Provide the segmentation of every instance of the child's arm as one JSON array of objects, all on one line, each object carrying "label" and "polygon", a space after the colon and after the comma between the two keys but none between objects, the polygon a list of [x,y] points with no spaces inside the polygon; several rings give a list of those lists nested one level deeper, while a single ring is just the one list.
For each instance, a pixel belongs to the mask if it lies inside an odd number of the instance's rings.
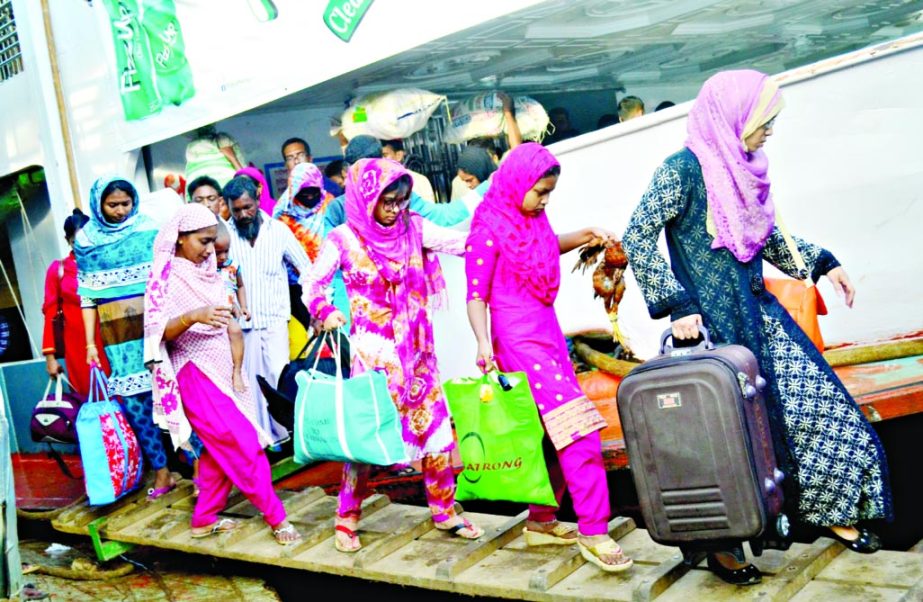
[{"label": "child's arm", "polygon": [[236,275],[237,283],[237,297],[241,313],[245,320],[249,321],[251,317],[248,307],[245,286],[239,270]]}]

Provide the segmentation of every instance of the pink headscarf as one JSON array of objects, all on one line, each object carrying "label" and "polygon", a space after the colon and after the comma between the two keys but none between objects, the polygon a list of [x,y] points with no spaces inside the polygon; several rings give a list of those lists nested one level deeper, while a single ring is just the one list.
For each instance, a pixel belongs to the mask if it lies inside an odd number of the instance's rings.
[{"label": "pink headscarf", "polygon": [[783,105],[777,86],[765,74],[752,70],[735,70],[717,73],[704,83],[688,115],[686,146],[695,154],[700,164],[707,193],[710,232],[715,236],[711,248],[726,248],[740,261],[747,262],[761,250],[772,231],[775,221],[775,212],[770,193],[767,157],[761,148],[750,153],[742,140],[779,113]]},{"label": "pink headscarf", "polygon": [[[218,224],[215,215],[203,205],[191,202],[180,207],[169,222],[161,228],[155,239],[153,264],[145,295],[144,338],[145,363],[152,369],[152,384],[155,423],[169,431],[175,448],[187,442],[192,431],[185,415],[175,375],[163,337],[167,322],[175,316],[206,305],[211,305],[226,295],[217,270],[215,255],[211,254],[206,261],[196,264],[174,255],[180,233],[195,231]],[[203,332],[214,327],[196,323],[189,330]]]},{"label": "pink headscarf", "polygon": [[[422,250],[422,217],[407,211],[402,213],[395,224],[389,227],[379,224],[374,217],[374,210],[383,191],[402,176],[409,176],[409,172],[399,163],[386,159],[361,159],[350,168],[346,188],[345,211],[349,228],[354,232],[382,276],[391,283],[413,282],[406,272],[414,269],[412,258],[414,254]],[[439,306],[445,287],[440,265],[435,253],[427,250],[423,252],[422,262],[425,270],[426,294]]]},{"label": "pink headscarf", "polygon": [[[376,221],[373,214],[380,196],[387,187],[409,173],[399,163],[386,159],[361,159],[349,169],[345,207],[348,226],[355,234],[382,277],[391,283],[389,301],[394,321],[404,323],[408,335],[397,338],[396,350],[406,379],[413,375],[414,361],[420,351],[432,348],[433,330],[427,306],[438,307],[444,303],[445,285],[439,262],[434,252],[423,248],[423,226],[421,217],[406,210],[401,212],[394,226],[386,227]],[[422,306],[413,304],[411,299],[424,300]]]},{"label": "pink headscarf", "polygon": [[481,229],[486,230],[499,245],[499,251],[521,285],[540,301],[547,305],[553,304],[560,284],[560,254],[558,240],[549,223],[545,212],[535,215],[524,214],[521,208],[524,197],[549,169],[559,164],[556,158],[540,144],[530,142],[519,145],[508,154],[493,175],[492,184],[474,214],[471,225],[471,233]]},{"label": "pink headscarf", "polygon": [[270,192],[270,188],[261,170],[255,167],[248,166],[242,168],[234,173],[235,177],[243,175],[249,177],[261,186],[259,197],[259,203],[260,209],[270,215],[272,215],[276,202],[272,197]]}]

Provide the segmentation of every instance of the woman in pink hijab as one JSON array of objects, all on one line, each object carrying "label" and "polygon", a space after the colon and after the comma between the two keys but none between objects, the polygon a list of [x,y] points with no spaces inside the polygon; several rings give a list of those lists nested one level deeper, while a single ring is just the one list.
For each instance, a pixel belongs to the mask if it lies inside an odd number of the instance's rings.
[{"label": "woman in pink hijab", "polygon": [[[552,486],[559,505],[566,488],[570,492],[578,522],[577,532],[556,520],[557,507],[530,505],[524,540],[530,545],[578,545],[584,558],[606,572],[617,572],[631,568],[632,562],[608,534],[610,504],[599,431],[606,426],[605,420],[580,388],[570,361],[567,346],[553,307],[560,284],[560,256],[581,246],[607,243],[613,236],[602,229],[590,228],[559,235],[553,231],[544,210],[561,172],[557,159],[539,143],[524,143],[511,151],[494,174],[492,184],[473,217],[466,248],[466,274],[468,281],[468,314],[478,345],[478,366],[486,372],[496,367],[505,372],[525,372],[552,448],[546,455]],[[490,329],[486,314],[490,309]]]},{"label": "woman in pink hijab", "polygon": [[[345,207],[347,223],[332,229],[322,244],[319,255],[304,283],[304,302],[312,316],[322,321],[328,330],[343,326],[347,319],[328,298],[327,291],[337,271],[342,271],[352,319],[350,346],[354,354],[351,375],[377,369],[385,372],[390,393],[400,416],[405,447],[411,460],[421,460],[425,492],[435,527],[466,539],[478,539],[484,531],[456,513],[454,503],[456,484],[450,454],[456,443],[437,367],[430,310],[444,303],[445,284],[435,251],[461,256],[464,252],[464,236],[457,232],[443,229],[409,211],[412,180],[408,171],[395,161],[384,159],[361,159],[349,169]],[[356,552],[362,547],[357,533],[362,500],[366,496],[370,466],[347,462],[344,467],[335,527],[335,547],[342,552]]]},{"label": "woman in pink hijab", "polygon": [[[624,234],[623,245],[653,318],[671,316],[674,339],[698,338],[698,327],[704,325],[715,343],[740,344],[752,350],[768,383],[764,395],[772,429],[778,463],[787,476],[783,484],[790,517],[816,527],[830,528],[827,532],[855,552],[870,553],[880,548],[878,537],[857,523],[893,516],[885,453],[875,432],[818,349],[763,284],[763,260],[798,279],[828,277],[835,290],[851,307],[855,291],[842,267],[829,251],[794,236],[793,243],[800,258],[792,253],[778,224],[768,174],[768,158],[762,149],[784,104],[779,89],[767,75],[751,70],[719,72],[705,82],[688,115],[686,148],[668,158],[656,171]],[[708,566],[727,582],[746,585],[760,582],[759,570],[745,562],[740,547],[733,553],[709,554]],[[668,264],[656,245],[663,229],[672,261]]]},{"label": "woman in pink hijab", "polygon": [[255,405],[250,391],[236,392],[232,385],[232,359],[227,327],[231,317],[231,308],[226,305],[227,294],[216,267],[214,245],[217,234],[217,217],[203,205],[194,203],[182,206],[170,221],[161,228],[154,242],[154,259],[145,295],[144,340],[146,365],[152,370],[155,423],[169,432],[175,448],[187,446],[193,428],[205,447],[200,460],[198,484],[200,490],[191,521],[192,537],[203,537],[237,528],[236,520],[218,517],[226,504],[232,486],[236,486],[263,515],[278,543],[286,546],[300,540],[300,533],[287,521],[285,509],[273,489],[270,468],[262,447],[272,442],[270,436],[257,426]]}]

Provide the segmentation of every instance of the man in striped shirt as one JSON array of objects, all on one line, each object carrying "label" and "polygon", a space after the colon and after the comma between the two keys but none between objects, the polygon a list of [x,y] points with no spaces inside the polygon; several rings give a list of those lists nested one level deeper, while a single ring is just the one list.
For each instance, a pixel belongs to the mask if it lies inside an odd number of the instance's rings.
[{"label": "man in striped shirt", "polygon": [[230,230],[231,238],[230,254],[239,262],[239,273],[248,291],[248,302],[251,319],[240,324],[244,331],[245,349],[244,366],[249,378],[249,384],[260,409],[260,425],[272,432],[278,443],[287,438],[287,430],[270,419],[265,400],[256,381],[257,376],[263,376],[271,386],[277,386],[280,374],[289,359],[288,322],[291,314],[286,261],[302,275],[310,268],[310,260],[290,229],[259,209],[256,187],[249,178],[240,176],[230,180],[223,190],[223,195],[231,210],[232,217]]}]

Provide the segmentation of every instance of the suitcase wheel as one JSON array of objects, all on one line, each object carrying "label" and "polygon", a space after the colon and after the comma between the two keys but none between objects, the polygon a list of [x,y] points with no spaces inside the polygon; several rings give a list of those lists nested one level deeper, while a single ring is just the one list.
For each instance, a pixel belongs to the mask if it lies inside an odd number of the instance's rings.
[{"label": "suitcase wheel", "polygon": [[778,535],[784,539],[788,538],[790,534],[790,522],[786,514],[780,513],[776,519],[776,531]]}]

